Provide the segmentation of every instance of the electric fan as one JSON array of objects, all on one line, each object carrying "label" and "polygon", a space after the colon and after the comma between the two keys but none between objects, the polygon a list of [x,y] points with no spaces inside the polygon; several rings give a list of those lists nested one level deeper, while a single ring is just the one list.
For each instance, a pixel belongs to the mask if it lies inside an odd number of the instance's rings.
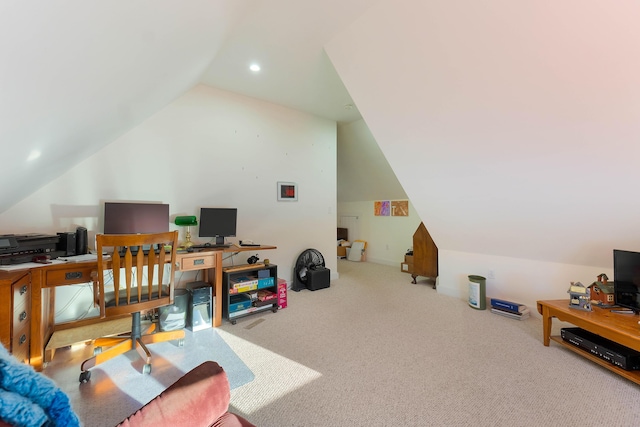
[{"label": "electric fan", "polygon": [[323,256],[317,249],[305,249],[299,256],[296,261],[294,268],[294,282],[291,290],[298,291],[308,287],[310,276],[314,271],[324,269],[325,263]]}]

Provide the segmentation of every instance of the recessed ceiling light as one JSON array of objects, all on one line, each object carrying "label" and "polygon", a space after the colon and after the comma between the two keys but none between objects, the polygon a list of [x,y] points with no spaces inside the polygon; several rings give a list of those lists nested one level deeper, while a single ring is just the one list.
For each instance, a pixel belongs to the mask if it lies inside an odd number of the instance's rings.
[{"label": "recessed ceiling light", "polygon": [[251,64],[249,68],[250,68],[251,71],[256,72],[260,71],[261,67],[257,64],[253,63],[255,64]]},{"label": "recessed ceiling light", "polygon": [[29,155],[27,159],[27,161],[32,161],[40,157],[41,153],[39,150],[32,150]]}]

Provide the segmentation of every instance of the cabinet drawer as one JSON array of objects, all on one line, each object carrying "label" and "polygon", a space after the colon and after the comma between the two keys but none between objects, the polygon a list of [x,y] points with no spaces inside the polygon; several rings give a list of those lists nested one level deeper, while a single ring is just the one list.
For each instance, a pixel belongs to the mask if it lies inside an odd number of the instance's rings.
[{"label": "cabinet drawer", "polygon": [[96,268],[78,266],[78,268],[61,270],[51,270],[46,272],[46,282],[47,286],[51,286],[75,284],[87,283],[92,282],[91,274]]},{"label": "cabinet drawer", "polygon": [[30,322],[30,317],[31,317],[30,313],[29,304],[23,304],[25,305],[17,306],[14,308],[12,328],[13,331],[17,331],[21,329],[26,325],[28,326]]},{"label": "cabinet drawer", "polygon": [[215,268],[216,264],[216,257],[220,255],[215,252],[208,252],[204,253],[196,253],[183,255],[182,254],[178,260],[179,266],[179,271],[199,270],[207,268]]},{"label": "cabinet drawer", "polygon": [[12,342],[11,353],[19,360],[26,363],[29,361],[30,335],[29,332],[29,327],[25,327],[16,333],[13,337]]},{"label": "cabinet drawer", "polygon": [[31,294],[30,290],[31,284],[29,283],[22,283],[18,282],[13,285],[13,307],[16,307],[24,305],[30,305],[30,294]]}]

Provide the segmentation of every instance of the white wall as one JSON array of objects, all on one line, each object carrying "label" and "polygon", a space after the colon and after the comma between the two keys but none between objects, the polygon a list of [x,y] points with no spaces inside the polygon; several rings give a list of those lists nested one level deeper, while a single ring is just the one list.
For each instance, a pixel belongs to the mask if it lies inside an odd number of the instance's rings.
[{"label": "white wall", "polygon": [[350,229],[349,240],[363,240],[367,242],[366,258],[367,262],[371,262],[396,266],[400,269],[400,264],[403,260],[407,250],[413,246],[413,235],[421,221],[412,204],[409,202],[409,215],[405,217],[397,216],[374,216],[374,201],[365,201],[363,202],[346,202],[338,204],[338,221],[342,215],[358,217],[358,227],[359,231],[356,236]]},{"label": "white wall", "polygon": [[613,278],[612,268],[605,268],[544,262],[514,258],[468,253],[445,250],[439,250],[440,261],[437,288],[438,292],[467,300],[469,295],[468,288],[468,275],[479,275],[486,278],[486,296],[491,297],[506,299],[526,304],[532,312],[537,314],[535,301],[549,299],[568,299],[567,291],[571,282],[581,282],[585,287],[594,282],[600,273],[605,273],[609,278]]},{"label": "white wall", "polygon": [[[278,275],[290,282],[295,259],[305,248],[314,247],[325,253],[334,253],[336,220],[336,123],[293,110],[206,86],[199,85],[108,146],[0,215],[0,234],[37,232],[51,234],[61,231],[73,231],[78,224],[88,227],[90,241],[102,229],[103,201],[142,201],[170,203],[170,215],[199,215],[199,207],[238,207],[238,238],[230,240],[246,239],[278,246],[277,250],[260,252],[261,259],[267,257],[279,267]],[[275,185],[279,181],[297,182],[299,194],[298,202],[277,202]],[[337,260],[327,256],[327,266],[335,273]],[[251,252],[235,257],[235,263],[245,263]],[[197,228],[191,234],[197,236]]]},{"label": "white wall", "polygon": [[440,291],[460,294],[468,274],[486,275],[491,268],[497,276],[488,289],[527,302],[550,297],[565,298],[570,280],[591,283],[599,272],[611,272],[613,248],[640,251],[640,199],[637,194],[640,123],[637,119],[640,64],[637,38],[627,36],[638,26],[634,20],[640,10],[636,2],[621,2],[605,7],[597,2],[567,1],[560,7],[537,1],[508,2],[493,0],[480,3],[439,0],[406,3],[381,0],[324,47],[393,170],[439,248]]}]

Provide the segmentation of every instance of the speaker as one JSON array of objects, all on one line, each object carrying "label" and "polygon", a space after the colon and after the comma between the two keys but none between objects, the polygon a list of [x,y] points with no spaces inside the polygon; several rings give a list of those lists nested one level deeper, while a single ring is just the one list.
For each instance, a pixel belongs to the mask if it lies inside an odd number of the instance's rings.
[{"label": "speaker", "polygon": [[84,227],[77,227],[76,231],[75,242],[75,251],[76,255],[84,255],[88,253],[88,244],[87,229]]},{"label": "speaker", "polygon": [[76,255],[76,233],[70,232],[60,232],[56,234],[59,236],[58,250],[65,252],[64,256],[71,256]]},{"label": "speaker", "polygon": [[189,306],[187,314],[187,327],[193,332],[212,327],[212,318],[213,308],[211,287],[208,283],[200,281],[187,284],[187,289],[189,293]]},{"label": "speaker", "polygon": [[330,269],[325,268],[321,267],[317,267],[316,269],[311,269],[307,270],[307,289],[314,291],[320,289],[326,288],[330,286]]}]

